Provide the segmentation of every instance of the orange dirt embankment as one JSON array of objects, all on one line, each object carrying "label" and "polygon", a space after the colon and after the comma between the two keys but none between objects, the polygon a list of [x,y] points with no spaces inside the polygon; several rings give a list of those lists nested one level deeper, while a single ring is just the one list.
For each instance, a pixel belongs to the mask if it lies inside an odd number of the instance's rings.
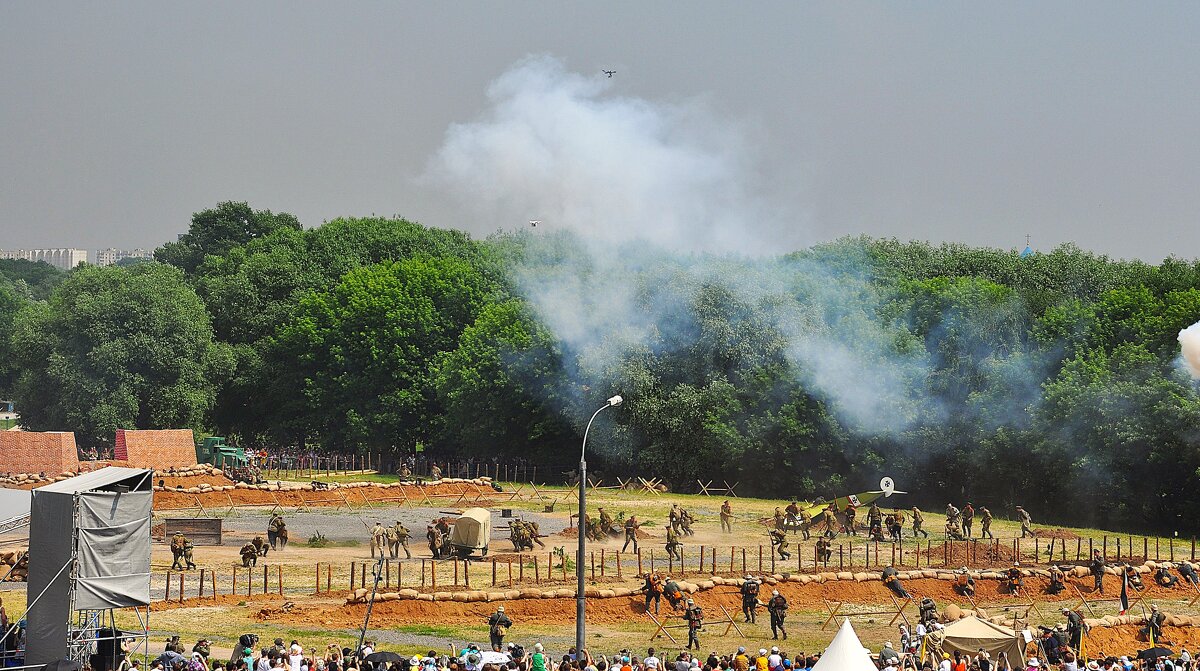
[{"label": "orange dirt embankment", "polygon": [[[1087,656],[1091,658],[1110,656],[1130,655],[1135,652],[1149,648],[1149,643],[1139,639],[1139,625],[1121,625],[1112,627],[1093,627],[1088,634],[1085,644]],[[1180,627],[1166,626],[1163,630],[1163,638],[1157,643],[1178,652],[1182,646],[1194,651],[1200,645],[1200,627]]]},{"label": "orange dirt embankment", "polygon": [[[487,499],[475,500],[481,494],[485,496],[492,492],[489,488],[468,483],[445,483],[434,485],[408,485],[397,487],[346,487],[321,491],[298,490],[286,490],[274,491],[254,489],[236,489],[228,491],[194,493],[163,491],[155,492],[154,508],[158,510],[195,509],[198,500],[202,506],[217,508],[230,505],[267,506],[278,504],[285,507],[362,505],[366,502],[415,503],[437,506],[455,505],[461,495],[463,504],[487,505]],[[428,496],[430,503],[425,503]]]},{"label": "orange dirt embankment", "polygon": [[[863,582],[837,581],[824,583],[763,585],[763,598],[770,596],[770,590],[777,589],[788,599],[794,611],[807,610],[825,612],[824,600],[846,602],[844,609],[851,611],[869,604],[891,606],[891,591],[877,580]],[[375,603],[372,618],[381,625],[389,626],[435,621],[459,624],[477,623],[496,609],[497,604],[485,602],[469,603],[442,601],[399,600]],[[1029,576],[1025,579],[1026,591],[1023,597],[1012,597],[998,580],[978,580],[975,602],[990,615],[1002,614],[1005,606],[1028,603],[1033,594],[1038,601],[1074,602],[1077,598],[1071,589],[1056,596],[1044,594],[1048,580]],[[298,604],[288,613],[264,611],[258,619],[295,623],[316,622],[331,626],[353,626],[362,620],[366,604],[345,604],[333,607]],[[574,618],[575,602],[570,598],[524,599],[504,601],[506,612],[515,619],[532,623],[555,624]],[[626,598],[607,598],[589,599],[589,618],[602,623],[615,623],[645,619],[642,595]],[[955,592],[950,581],[935,579],[904,580],[904,586],[913,596],[915,602],[926,596],[933,598],[941,608],[953,602],[969,609],[971,604]],[[720,586],[690,596],[713,617],[720,617],[719,603],[732,613],[740,612],[740,595],[736,587]],[[1170,590],[1155,588],[1155,597],[1187,595],[1186,589]],[[1107,576],[1106,591],[1116,596],[1120,587],[1115,576]],[[1076,583],[1085,594],[1090,594],[1090,582],[1086,588],[1081,581]]]}]

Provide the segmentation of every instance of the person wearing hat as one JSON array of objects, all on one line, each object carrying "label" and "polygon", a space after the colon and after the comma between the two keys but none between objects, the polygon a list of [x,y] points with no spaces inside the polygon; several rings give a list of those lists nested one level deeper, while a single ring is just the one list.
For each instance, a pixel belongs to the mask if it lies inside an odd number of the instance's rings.
[{"label": "person wearing hat", "polygon": [[951,660],[949,653],[943,653],[942,658],[940,662],[938,667],[939,671],[952,671],[953,666]]},{"label": "person wearing hat", "polygon": [[772,647],[768,656],[768,666],[771,671],[777,671],[782,668],[782,657],[777,646],[772,646]]},{"label": "person wearing hat", "polygon": [[684,618],[688,626],[688,643],[686,647],[690,650],[695,643],[695,649],[700,650],[700,645],[698,639],[698,633],[703,624],[703,613],[701,607],[695,604],[694,600],[688,599],[686,603]]},{"label": "person wearing hat", "polygon": [[770,622],[774,640],[778,639],[781,632],[784,640],[787,640],[787,633],[784,627],[784,622],[786,617],[788,606],[787,600],[778,590],[774,590],[771,598],[767,604],[767,608],[770,615]]},{"label": "person wearing hat", "polygon": [[881,663],[885,666],[890,666],[897,665],[901,656],[894,650],[890,641],[885,643],[878,656]]},{"label": "person wearing hat", "polygon": [[500,652],[503,648],[505,635],[514,622],[505,614],[505,610],[503,606],[499,606],[496,612],[488,619],[489,632],[490,640],[493,651]]},{"label": "person wearing hat", "polygon": [[1036,535],[1032,531],[1031,527],[1032,523],[1031,517],[1028,512],[1023,509],[1023,507],[1018,505],[1015,508],[1021,527],[1021,537],[1032,536]]},{"label": "person wearing hat", "polygon": [[758,581],[748,574],[743,580],[740,590],[742,598],[742,606],[745,622],[752,623],[756,623],[756,611],[759,604],[758,599],[760,588]]},{"label": "person wearing hat", "polygon": [[1067,619],[1066,627],[1069,637],[1070,647],[1075,650],[1079,650],[1085,628],[1084,618],[1079,612],[1070,610],[1069,608],[1063,607],[1062,612]]},{"label": "person wearing hat", "polygon": [[754,665],[755,671],[768,671],[768,651],[764,648],[759,650],[757,655],[754,660]]},{"label": "person wearing hat", "polygon": [[739,646],[736,653],[733,658],[731,668],[735,671],[749,671],[750,665],[750,659],[746,652],[745,647]]},{"label": "person wearing hat", "polygon": [[1040,668],[1040,663],[1037,657],[1030,657],[1027,662],[1027,671],[1038,671]]},{"label": "person wearing hat", "polygon": [[1165,622],[1165,614],[1159,610],[1157,604],[1151,605],[1151,614],[1147,621],[1147,624],[1142,633],[1149,635],[1149,639],[1152,645],[1159,641],[1162,635],[1162,629]]}]

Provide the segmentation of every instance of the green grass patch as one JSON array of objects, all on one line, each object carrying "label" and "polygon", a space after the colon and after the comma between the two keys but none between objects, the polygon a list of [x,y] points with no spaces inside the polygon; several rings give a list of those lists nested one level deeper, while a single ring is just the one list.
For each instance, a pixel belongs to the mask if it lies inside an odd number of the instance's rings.
[{"label": "green grass patch", "polygon": [[432,636],[446,638],[452,638],[460,634],[465,629],[446,626],[424,624],[415,624],[413,625],[402,625],[393,628],[397,631],[413,635]]}]

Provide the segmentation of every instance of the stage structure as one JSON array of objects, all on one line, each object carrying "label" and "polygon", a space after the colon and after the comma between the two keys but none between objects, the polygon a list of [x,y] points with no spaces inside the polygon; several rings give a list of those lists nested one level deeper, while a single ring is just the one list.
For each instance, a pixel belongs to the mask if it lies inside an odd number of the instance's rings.
[{"label": "stage structure", "polygon": [[[29,546],[33,560],[29,567],[26,664],[39,665],[66,658],[99,671],[110,671],[120,659],[122,639],[133,638],[130,654],[148,654],[152,488],[153,470],[109,467],[32,490]],[[114,610],[132,608],[139,624],[137,631],[120,632],[114,621]]]}]

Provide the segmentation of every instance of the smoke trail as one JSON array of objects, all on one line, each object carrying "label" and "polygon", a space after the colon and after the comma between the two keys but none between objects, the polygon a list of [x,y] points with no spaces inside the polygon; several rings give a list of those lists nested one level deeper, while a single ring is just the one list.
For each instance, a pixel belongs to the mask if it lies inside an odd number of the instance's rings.
[{"label": "smoke trail", "polygon": [[1180,343],[1182,363],[1194,380],[1200,380],[1200,321],[1179,332],[1178,339]]},{"label": "smoke trail", "polygon": [[667,104],[609,94],[615,80],[568,72],[560,61],[544,55],[522,60],[489,86],[490,111],[477,121],[450,126],[443,145],[429,165],[425,179],[451,193],[488,220],[512,223],[541,218],[548,227],[578,232],[588,238],[610,242],[642,239],[675,250],[763,250],[753,232],[767,226],[767,211],[748,183],[749,165],[744,142],[732,123],[715,120],[700,102]]}]

